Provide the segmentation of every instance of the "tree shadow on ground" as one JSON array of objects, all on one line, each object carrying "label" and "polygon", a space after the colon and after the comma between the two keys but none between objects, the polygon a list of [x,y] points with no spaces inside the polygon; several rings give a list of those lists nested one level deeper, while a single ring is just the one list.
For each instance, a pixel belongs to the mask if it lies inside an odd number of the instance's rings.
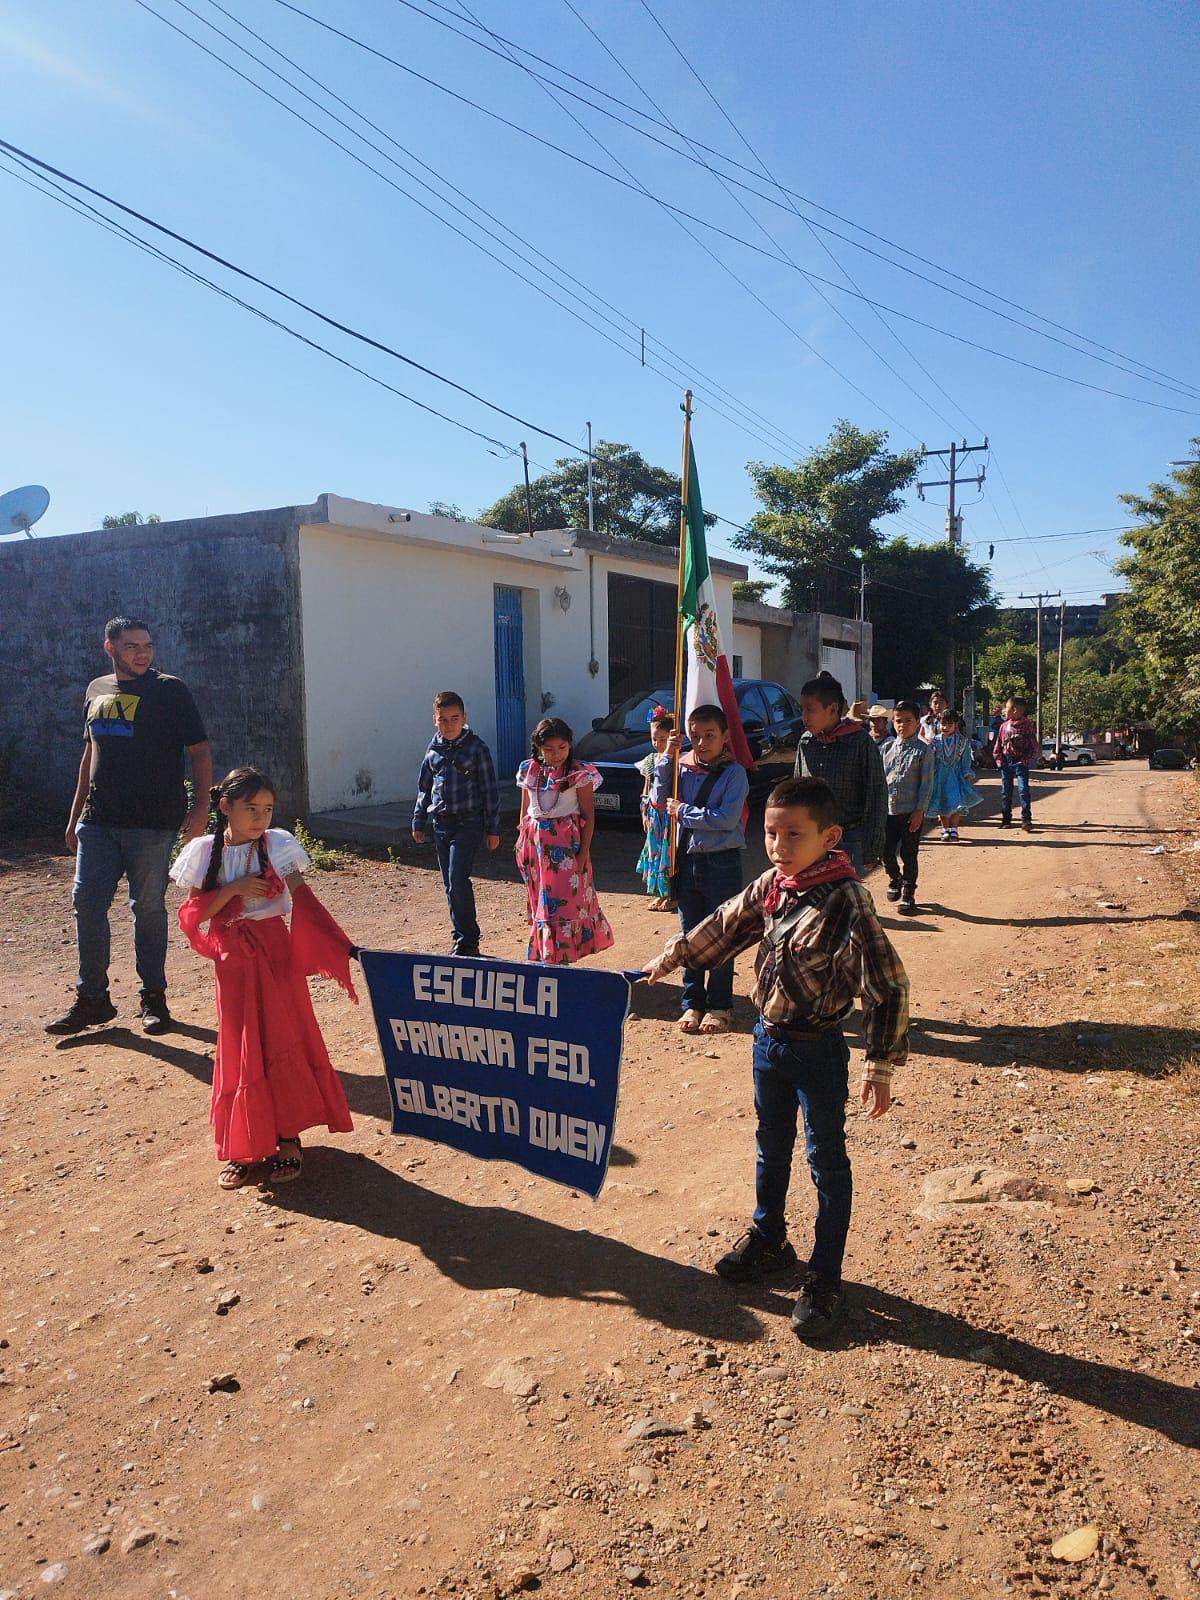
[{"label": "tree shadow on ground", "polygon": [[[973,1323],[963,1317],[888,1292],[868,1284],[847,1283],[847,1317],[829,1347],[843,1349],[887,1343],[1009,1372],[1024,1381],[1040,1383],[1057,1395],[1154,1431],[1187,1448],[1200,1448],[1200,1396],[1194,1388],[1083,1357],[1052,1351]],[[792,1297],[769,1290],[752,1301],[756,1307],[781,1315],[791,1315]]]},{"label": "tree shadow on ground", "polygon": [[1151,1078],[1167,1076],[1174,1061],[1196,1050],[1199,1037],[1195,1029],[1076,1020],[1040,1025],[975,1024],[915,1016],[910,1021],[910,1047],[915,1054],[948,1058],[968,1066],[1007,1066],[1013,1063],[1070,1073],[1119,1071]]},{"label": "tree shadow on ground", "polygon": [[275,1206],[415,1246],[445,1276],[472,1293],[513,1287],[539,1297],[628,1307],[638,1316],[673,1329],[715,1340],[744,1343],[761,1337],[762,1321],[750,1310],[717,1289],[710,1274],[585,1229],[566,1227],[511,1208],[462,1202],[411,1182],[373,1159],[333,1147],[317,1147],[306,1152],[304,1182],[274,1192]]}]

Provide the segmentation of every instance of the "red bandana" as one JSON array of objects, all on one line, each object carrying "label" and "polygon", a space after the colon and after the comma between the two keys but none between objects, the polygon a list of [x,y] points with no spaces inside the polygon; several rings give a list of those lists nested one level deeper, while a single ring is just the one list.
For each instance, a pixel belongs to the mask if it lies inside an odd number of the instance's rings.
[{"label": "red bandana", "polygon": [[784,893],[795,893],[802,894],[819,884],[857,878],[857,874],[850,857],[844,850],[833,850],[825,858],[799,873],[790,877],[777,870],[764,898],[764,910],[769,914],[773,914],[778,910]]},{"label": "red bandana", "polygon": [[827,733],[814,734],[813,736],[818,742],[829,744],[844,736],[860,731],[864,725],[855,719],[845,718],[834,729]]}]

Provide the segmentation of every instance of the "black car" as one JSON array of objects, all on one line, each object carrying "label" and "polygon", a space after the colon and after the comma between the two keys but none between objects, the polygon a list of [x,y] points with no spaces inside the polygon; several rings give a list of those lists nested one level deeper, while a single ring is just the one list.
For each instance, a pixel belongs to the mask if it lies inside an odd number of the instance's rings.
[{"label": "black car", "polygon": [[[658,686],[630,697],[606,717],[593,720],[592,731],[577,740],[574,753],[599,767],[605,781],[596,794],[597,815],[630,819],[638,819],[644,778],[637,765],[651,752],[649,718],[656,707],[674,708],[673,686]],[[739,678],[733,681],[744,728],[756,765],[748,772],[751,800],[762,800],[776,783],[792,774],[797,743],[804,727],[799,704],[783,687],[774,681]]]},{"label": "black car", "polygon": [[1189,766],[1189,759],[1183,750],[1171,748],[1162,748],[1157,750],[1149,757],[1148,766],[1150,770],[1187,770]]}]

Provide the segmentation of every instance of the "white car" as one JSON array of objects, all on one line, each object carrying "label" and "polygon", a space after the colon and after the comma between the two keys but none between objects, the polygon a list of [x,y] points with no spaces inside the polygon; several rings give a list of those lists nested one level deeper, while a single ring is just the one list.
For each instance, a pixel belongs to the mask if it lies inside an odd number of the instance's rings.
[{"label": "white car", "polygon": [[[1063,765],[1091,766],[1095,764],[1096,758],[1093,751],[1082,745],[1064,744],[1062,748]],[[1056,763],[1056,748],[1054,739],[1043,739],[1042,745],[1043,765],[1052,766]]]}]

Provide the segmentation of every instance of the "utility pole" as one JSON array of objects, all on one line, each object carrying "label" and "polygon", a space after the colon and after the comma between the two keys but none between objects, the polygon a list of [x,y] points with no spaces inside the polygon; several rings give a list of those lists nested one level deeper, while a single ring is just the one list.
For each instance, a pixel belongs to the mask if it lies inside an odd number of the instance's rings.
[{"label": "utility pole", "polygon": [[1065,601],[1060,600],[1058,640],[1056,703],[1056,767],[1061,771],[1062,763],[1062,729],[1063,707],[1065,611]]},{"label": "utility pole", "polygon": [[858,617],[859,625],[858,660],[857,664],[858,674],[858,696],[863,696],[870,693],[871,686],[864,681],[865,645],[865,610],[867,581],[865,560],[860,560],[860,579]]},{"label": "utility pole", "polygon": [[533,514],[529,470],[529,463],[526,443],[522,440],[519,446],[523,457],[524,471],[525,492],[529,537],[534,535]]},{"label": "utility pole", "polygon": [[[986,477],[986,464],[981,464],[973,478],[964,478],[959,471],[959,461],[973,453],[988,451],[989,443],[986,435],[981,445],[969,445],[965,439],[960,444],[953,442],[944,450],[924,450],[924,457],[948,457],[948,479],[942,480],[918,481],[917,488],[919,497],[923,502],[925,488],[946,487],[948,491],[947,512],[947,540],[952,547],[962,544],[962,518],[956,507],[956,493],[959,483],[972,482],[981,489]],[[956,672],[955,649],[953,643],[947,653],[946,678],[944,690],[947,699],[952,706],[956,703]]]},{"label": "utility pole", "polygon": [[1017,598],[1037,601],[1036,621],[1036,727],[1039,749],[1043,733],[1042,701],[1043,659],[1042,625],[1044,600],[1051,598],[1061,598],[1061,591],[1039,592],[1035,595],[1020,594]]},{"label": "utility pole", "polygon": [[592,424],[589,420],[587,426],[588,449],[587,454],[587,495],[588,533],[594,533],[593,459]]}]

